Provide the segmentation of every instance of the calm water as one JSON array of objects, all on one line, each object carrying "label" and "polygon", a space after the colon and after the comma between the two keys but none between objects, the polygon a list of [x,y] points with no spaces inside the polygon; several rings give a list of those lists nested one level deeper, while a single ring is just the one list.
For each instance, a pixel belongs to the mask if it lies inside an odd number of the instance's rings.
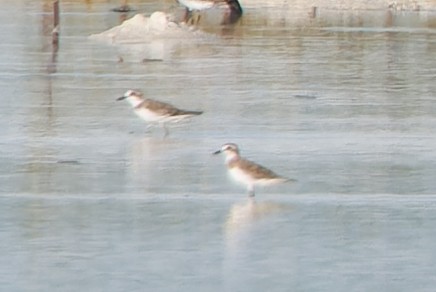
[{"label": "calm water", "polygon": [[[51,42],[51,1],[20,1],[4,1],[0,16],[0,88],[0,252],[0,291],[427,291],[433,291],[436,284],[436,228],[436,95],[436,14],[431,12],[347,11],[319,9],[315,17],[309,15],[310,9],[262,2],[245,3],[245,16],[233,27],[203,26],[210,36],[199,40],[184,39],[158,42],[157,46],[126,45],[115,47],[89,40],[88,36],[118,25],[124,16],[109,12],[118,2],[62,1],[60,50],[53,52]],[[210,155],[225,142],[238,142],[244,155],[284,175],[297,179],[298,183],[258,189],[255,202],[247,198],[244,189],[227,178],[222,158]],[[171,135],[164,140],[162,128],[146,129],[146,124],[133,115],[127,104],[114,101],[129,88],[140,88],[148,95],[184,108],[205,110],[205,114],[171,129]],[[175,9],[174,2],[137,2],[130,3],[142,13]]]}]

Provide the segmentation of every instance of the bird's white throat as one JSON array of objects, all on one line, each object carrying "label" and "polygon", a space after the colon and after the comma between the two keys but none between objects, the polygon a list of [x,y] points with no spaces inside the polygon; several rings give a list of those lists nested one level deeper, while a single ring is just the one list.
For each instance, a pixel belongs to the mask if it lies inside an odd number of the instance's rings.
[{"label": "bird's white throat", "polygon": [[225,154],[225,162],[228,164],[238,159],[239,159],[239,154],[233,151],[226,151]]},{"label": "bird's white throat", "polygon": [[136,107],[143,102],[143,99],[140,97],[133,95],[129,96],[126,99],[130,104],[132,107]]}]

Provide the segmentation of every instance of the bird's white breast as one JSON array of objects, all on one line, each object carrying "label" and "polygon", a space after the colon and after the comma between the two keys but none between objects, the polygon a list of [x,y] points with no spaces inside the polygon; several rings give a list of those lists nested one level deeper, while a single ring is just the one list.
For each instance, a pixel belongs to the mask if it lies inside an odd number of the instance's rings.
[{"label": "bird's white breast", "polygon": [[144,107],[140,107],[142,108],[135,109],[135,114],[136,114],[141,118],[146,121],[151,122],[156,122],[164,118],[164,116],[159,115],[152,111],[151,111]]},{"label": "bird's white breast", "polygon": [[248,173],[238,167],[233,167],[229,169],[229,172],[233,179],[241,183],[248,185],[253,185],[256,180]]}]

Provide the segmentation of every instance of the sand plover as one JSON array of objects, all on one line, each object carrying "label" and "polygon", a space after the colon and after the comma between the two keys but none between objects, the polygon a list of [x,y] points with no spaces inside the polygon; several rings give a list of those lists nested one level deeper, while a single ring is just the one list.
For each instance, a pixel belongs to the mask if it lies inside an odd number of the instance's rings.
[{"label": "sand plover", "polygon": [[185,110],[177,108],[167,103],[147,98],[143,96],[142,92],[134,90],[128,90],[125,94],[117,99],[118,101],[126,99],[130,104],[133,108],[134,112],[141,118],[146,121],[150,123],[156,123],[161,124],[165,131],[165,136],[169,135],[169,132],[166,126],[166,122],[177,122],[181,120],[189,118],[193,116],[199,115],[203,113],[202,111],[197,111]]},{"label": "sand plover", "polygon": [[214,154],[225,153],[225,159],[229,172],[235,180],[244,184],[247,186],[248,193],[251,198],[256,194],[254,190],[255,185],[268,185],[296,180],[283,177],[260,165],[241,157],[238,146],[233,143],[227,143],[222,146],[221,149],[213,153]]}]

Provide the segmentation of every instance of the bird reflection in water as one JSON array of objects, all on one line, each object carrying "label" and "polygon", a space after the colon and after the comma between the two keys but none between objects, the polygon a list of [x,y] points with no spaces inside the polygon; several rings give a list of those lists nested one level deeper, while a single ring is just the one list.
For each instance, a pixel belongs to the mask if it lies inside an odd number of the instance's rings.
[{"label": "bird reflection in water", "polygon": [[248,197],[247,200],[232,205],[228,213],[224,227],[225,253],[223,264],[223,275],[225,291],[235,291],[235,287],[241,287],[253,272],[252,267],[257,260],[257,253],[256,244],[259,238],[264,236],[262,227],[262,223],[268,222],[275,215],[292,210],[291,206],[283,204],[271,202],[257,202],[254,197]]},{"label": "bird reflection in water", "polygon": [[291,210],[291,206],[267,201],[258,203],[254,197],[248,197],[246,201],[234,204],[230,209],[225,224],[225,236],[228,249],[239,249],[239,245],[243,243],[249,237],[252,230],[255,225],[255,223],[275,214]]}]

